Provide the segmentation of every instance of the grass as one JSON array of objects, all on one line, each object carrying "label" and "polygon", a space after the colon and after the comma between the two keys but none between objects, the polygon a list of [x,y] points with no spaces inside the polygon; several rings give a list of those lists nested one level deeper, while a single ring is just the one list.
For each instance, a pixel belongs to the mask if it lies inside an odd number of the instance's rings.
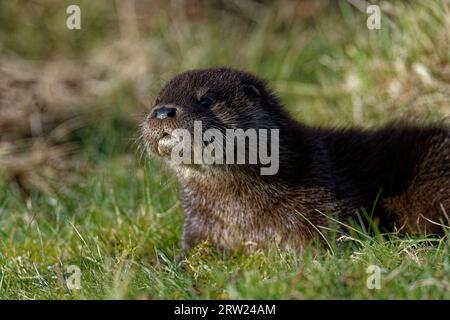
[{"label": "grass", "polygon": [[[267,79],[296,118],[306,123],[331,126],[348,125],[379,125],[399,116],[435,120],[450,114],[450,25],[449,1],[424,1],[411,4],[396,1],[383,9],[382,30],[370,31],[365,28],[365,16],[344,2],[302,20],[287,18],[275,7],[266,4],[251,17],[232,15],[226,11],[207,7],[195,18],[166,10],[151,19],[141,19],[139,52],[142,49],[147,75],[121,78],[118,68],[112,61],[109,76],[120,78],[120,85],[91,108],[107,110],[97,121],[88,123],[71,134],[70,139],[79,148],[75,167],[67,180],[52,182],[56,190],[50,193],[34,190],[26,200],[15,183],[0,175],[0,299],[103,299],[107,298],[196,299],[446,299],[450,298],[450,242],[448,238],[400,238],[392,234],[389,240],[355,234],[345,238],[329,239],[333,250],[313,246],[299,258],[278,250],[223,256],[205,244],[196,248],[182,265],[175,262],[183,217],[177,195],[176,180],[157,159],[142,159],[134,145],[139,119],[163,82],[178,72],[190,68],[220,65],[231,65],[251,71]],[[65,5],[43,0],[39,11],[20,11],[20,4],[5,2],[0,3],[0,36],[3,40],[0,53],[5,56],[15,53],[27,59],[52,59],[56,56],[69,58],[81,64],[92,61],[97,52],[117,41],[115,34],[119,30],[114,7],[110,3],[81,1],[82,12],[86,12],[82,33],[71,33],[56,26],[64,20]],[[81,290],[69,290],[66,285],[68,265],[77,265],[81,270]],[[381,267],[381,289],[369,290],[366,285],[370,264]],[[134,59],[135,51],[128,51]]]},{"label": "grass", "polygon": [[[184,264],[175,264],[174,259],[177,249],[182,218],[172,179],[159,171],[152,173],[152,166],[138,167],[132,158],[121,158],[91,177],[82,185],[72,190],[72,195],[54,201],[42,196],[37,196],[27,203],[22,203],[18,192],[10,191],[2,201],[2,224],[12,228],[1,231],[0,284],[2,298],[12,299],[123,298],[197,299],[202,298],[268,299],[293,298],[306,299],[315,298],[448,298],[450,244],[448,239],[393,239],[389,242],[374,238],[359,241],[348,238],[333,242],[335,255],[321,247],[298,258],[275,250],[268,253],[257,252],[246,256],[238,254],[224,257],[205,244],[195,249]],[[62,277],[68,265],[78,265],[82,271],[82,289],[70,291]],[[380,291],[366,289],[367,269],[369,265],[376,265],[383,269]],[[116,173],[111,177],[111,169]]]}]

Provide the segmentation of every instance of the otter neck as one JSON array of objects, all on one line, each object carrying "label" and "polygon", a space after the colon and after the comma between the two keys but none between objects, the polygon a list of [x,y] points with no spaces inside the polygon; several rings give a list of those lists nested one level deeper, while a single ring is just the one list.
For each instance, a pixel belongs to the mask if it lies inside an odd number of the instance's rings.
[{"label": "otter neck", "polygon": [[219,189],[223,187],[233,187],[233,189],[242,184],[242,182],[271,184],[296,185],[310,182],[323,172],[316,172],[316,167],[323,167],[323,163],[327,161],[326,156],[321,148],[313,132],[303,125],[291,124],[280,128],[279,155],[279,167],[277,172],[273,175],[261,175],[261,165],[257,164],[229,164],[205,166],[200,165],[194,166],[179,166],[174,168],[179,181],[183,184],[189,184],[193,183],[211,188],[217,185]]}]

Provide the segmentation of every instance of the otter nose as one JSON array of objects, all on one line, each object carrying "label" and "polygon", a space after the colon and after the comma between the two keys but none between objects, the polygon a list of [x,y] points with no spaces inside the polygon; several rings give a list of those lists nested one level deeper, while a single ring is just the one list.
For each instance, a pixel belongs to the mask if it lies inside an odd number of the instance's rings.
[{"label": "otter nose", "polygon": [[152,113],[152,117],[155,118],[160,119],[171,118],[175,117],[176,113],[176,109],[174,107],[162,106],[157,106],[153,109]]}]

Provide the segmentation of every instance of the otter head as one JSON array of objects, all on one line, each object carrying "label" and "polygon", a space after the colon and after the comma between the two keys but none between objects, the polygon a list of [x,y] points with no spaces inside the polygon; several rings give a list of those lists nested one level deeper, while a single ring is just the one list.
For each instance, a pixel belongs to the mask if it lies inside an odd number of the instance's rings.
[{"label": "otter head", "polygon": [[[183,129],[195,136],[195,124],[201,123],[201,130],[215,129],[223,133],[228,129],[268,129],[279,128],[280,118],[287,118],[275,97],[268,91],[262,81],[247,73],[229,68],[214,68],[208,69],[187,71],[177,76],[168,82],[160,92],[150,112],[142,124],[142,134],[148,151],[153,154],[170,159],[174,146],[180,143],[180,138],[175,133],[177,129]],[[208,141],[203,141],[205,147]]]}]

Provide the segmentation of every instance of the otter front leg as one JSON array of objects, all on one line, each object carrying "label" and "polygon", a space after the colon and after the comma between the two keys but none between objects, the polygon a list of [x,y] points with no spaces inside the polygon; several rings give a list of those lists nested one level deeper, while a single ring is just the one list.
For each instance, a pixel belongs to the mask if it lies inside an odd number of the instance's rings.
[{"label": "otter front leg", "polygon": [[176,256],[176,261],[181,261],[185,259],[187,254],[198,242],[195,242],[194,238],[189,235],[189,232],[186,231],[186,225],[184,225],[183,229],[182,238],[181,236],[180,250]]},{"label": "otter front leg", "polygon": [[199,226],[195,225],[195,221],[189,215],[185,215],[185,219],[181,239],[180,248],[180,252],[177,254],[176,259],[178,262],[184,260],[188,252],[198,244],[208,239],[199,231]]}]

